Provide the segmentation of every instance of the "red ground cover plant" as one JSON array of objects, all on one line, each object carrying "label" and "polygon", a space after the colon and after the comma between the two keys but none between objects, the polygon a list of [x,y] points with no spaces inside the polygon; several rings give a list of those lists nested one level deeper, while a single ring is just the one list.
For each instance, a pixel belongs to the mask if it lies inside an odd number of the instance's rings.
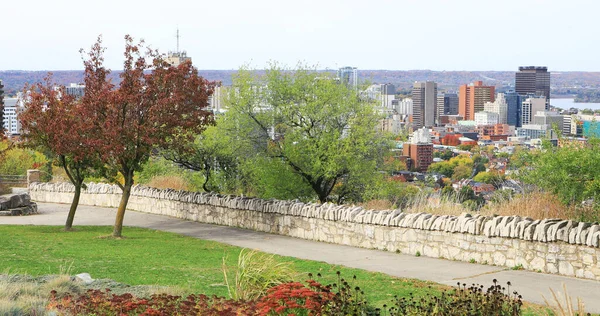
[{"label": "red ground cover plant", "polygon": [[272,288],[267,291],[267,295],[261,298],[257,304],[257,308],[260,315],[320,315],[322,311],[330,301],[334,299],[335,294],[331,292],[329,286],[323,286],[319,283],[313,280],[307,280],[307,286],[299,282],[293,282],[281,284]]}]

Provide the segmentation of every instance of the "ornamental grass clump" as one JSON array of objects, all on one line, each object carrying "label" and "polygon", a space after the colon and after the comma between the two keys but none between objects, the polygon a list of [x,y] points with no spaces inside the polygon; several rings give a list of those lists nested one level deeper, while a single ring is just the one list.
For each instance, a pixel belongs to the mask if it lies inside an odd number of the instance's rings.
[{"label": "ornamental grass clump", "polygon": [[254,300],[266,294],[268,289],[283,283],[293,281],[296,275],[291,262],[281,262],[277,261],[274,255],[259,252],[252,250],[244,249],[239,253],[237,265],[231,274],[225,263],[224,257],[222,268],[224,276],[224,280],[227,287],[230,298],[237,300]]}]

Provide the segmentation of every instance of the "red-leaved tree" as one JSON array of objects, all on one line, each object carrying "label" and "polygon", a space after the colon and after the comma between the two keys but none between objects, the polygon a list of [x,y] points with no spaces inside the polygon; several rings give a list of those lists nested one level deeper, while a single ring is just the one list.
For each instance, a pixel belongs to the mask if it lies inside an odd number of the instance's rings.
[{"label": "red-leaved tree", "polygon": [[[150,49],[141,41],[135,45],[131,36],[126,36],[125,61],[120,83],[117,88],[110,91],[103,90],[93,97],[97,102],[90,107],[97,129],[103,131],[100,147],[107,169],[107,175],[122,188],[123,194],[118,209],[113,232],[113,237],[121,237],[124,216],[134,182],[134,175],[150,157],[153,150],[171,148],[187,141],[192,141],[194,136],[202,132],[207,124],[213,124],[212,114],[206,110],[214,84],[201,77],[190,62],[185,62],[176,67],[169,65],[158,52]],[[102,86],[102,74],[94,78],[98,81],[97,85]],[[122,181],[116,181],[118,172],[122,177]]]},{"label": "red-leaved tree", "polygon": [[66,94],[64,87],[55,88],[51,81],[51,76],[47,76],[45,83],[39,83],[35,85],[25,87],[26,103],[25,110],[18,115],[25,133],[24,137],[27,145],[51,153],[55,156],[59,164],[64,170],[71,182],[75,187],[75,192],[65,226],[65,230],[71,230],[82,188],[85,188],[83,180],[101,164],[94,150],[94,145],[100,135],[93,129],[87,113],[87,109],[84,103],[80,102],[70,95]]}]

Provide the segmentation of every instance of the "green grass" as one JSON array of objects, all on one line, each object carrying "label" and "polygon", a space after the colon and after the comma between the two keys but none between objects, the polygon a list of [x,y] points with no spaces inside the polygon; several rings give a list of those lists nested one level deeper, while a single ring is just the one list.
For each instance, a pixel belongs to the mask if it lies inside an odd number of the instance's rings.
[{"label": "green grass", "polygon": [[[172,286],[188,289],[193,292],[226,296],[227,290],[224,284],[221,266],[224,256],[230,269],[235,265],[241,248],[160,231],[128,227],[124,239],[98,238],[110,234],[113,227],[79,226],[72,232],[64,232],[61,227],[51,226],[0,226],[0,234],[3,238],[0,253],[2,260],[2,268],[13,274],[18,273],[34,275],[56,274],[70,267],[70,274],[88,272],[94,278],[107,278],[131,285],[155,285]],[[393,295],[406,296],[412,293],[415,297],[438,292],[448,287],[430,282],[397,278],[386,275],[319,262],[303,260],[288,257],[276,256],[276,260],[293,262],[294,269],[299,273],[299,281],[307,280],[309,271],[315,275],[320,272],[323,276],[319,281],[326,284],[337,281],[336,271],[341,271],[343,277],[350,281],[355,274],[357,278],[356,284],[364,290],[370,302],[380,306],[389,302]]]},{"label": "green grass", "polygon": [[[0,235],[2,239],[0,250],[0,269],[15,274],[41,275],[67,273],[72,275],[84,272],[90,273],[93,278],[105,278],[132,285],[153,285],[178,287],[186,291],[211,295],[228,296],[221,267],[224,257],[231,271],[237,262],[241,248],[216,242],[203,240],[171,233],[139,228],[127,227],[124,239],[101,238],[112,233],[112,227],[92,226],[78,226],[75,231],[65,232],[62,226],[24,226],[0,225]],[[275,260],[292,262],[294,268],[299,274],[298,281],[308,280],[308,273],[320,273],[324,276],[317,280],[325,284],[337,282],[336,271],[341,271],[341,276],[363,289],[370,303],[376,306],[388,305],[393,295],[421,297],[428,294],[438,294],[449,287],[431,282],[393,277],[388,275],[319,262],[280,256],[275,256]],[[546,309],[528,303],[524,315],[538,315]],[[355,274],[357,281],[351,280]]]}]

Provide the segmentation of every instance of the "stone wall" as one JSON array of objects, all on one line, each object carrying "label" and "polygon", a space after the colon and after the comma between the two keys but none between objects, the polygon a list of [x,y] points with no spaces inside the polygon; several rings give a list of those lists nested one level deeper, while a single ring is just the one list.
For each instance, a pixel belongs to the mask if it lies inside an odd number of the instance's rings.
[{"label": "stone wall", "polygon": [[[206,223],[239,227],[307,239],[353,246],[435,257],[510,267],[520,266],[524,269],[600,280],[600,225],[559,219],[534,220],[517,216],[504,216],[488,217],[465,214],[458,216],[403,213],[399,210],[378,211],[366,210],[360,207],[259,199],[215,194],[165,190],[136,186],[132,191],[128,208],[136,211],[169,216]],[[122,191],[115,185],[91,183],[81,196],[80,204],[110,207],[118,207]],[[41,202],[71,203],[74,187],[70,184],[31,183],[29,188],[32,199]]]}]

